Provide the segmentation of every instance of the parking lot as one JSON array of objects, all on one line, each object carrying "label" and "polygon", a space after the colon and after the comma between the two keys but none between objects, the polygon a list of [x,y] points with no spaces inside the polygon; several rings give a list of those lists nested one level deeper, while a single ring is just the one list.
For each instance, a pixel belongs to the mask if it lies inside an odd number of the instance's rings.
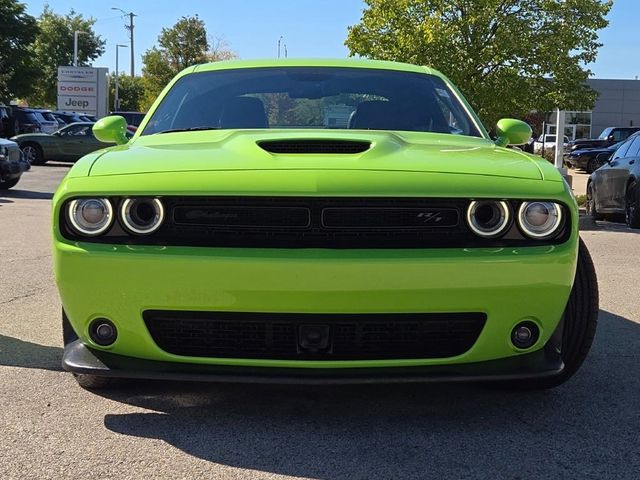
[{"label": "parking lot", "polygon": [[12,190],[0,194],[0,479],[47,478],[270,478],[293,477],[329,479],[414,478],[595,478],[636,479],[640,477],[640,266],[640,233],[617,223],[600,222],[596,228],[581,233],[595,260],[600,286],[600,321],[595,343],[585,365],[570,382],[552,391],[514,393],[477,385],[398,385],[313,387],[129,382],[117,390],[96,394],[80,389],[70,374],[61,371],[60,304],[52,275],[50,236],[50,198],[69,165],[54,163],[32,168]]}]

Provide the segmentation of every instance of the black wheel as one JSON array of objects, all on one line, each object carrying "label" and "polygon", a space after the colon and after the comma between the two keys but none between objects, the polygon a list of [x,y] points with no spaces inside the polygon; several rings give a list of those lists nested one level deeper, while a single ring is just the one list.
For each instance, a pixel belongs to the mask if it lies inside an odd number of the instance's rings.
[{"label": "black wheel", "polygon": [[628,185],[625,197],[625,218],[627,225],[631,228],[640,228],[640,187],[635,180]]},{"label": "black wheel", "polygon": [[[74,373],[73,375],[79,385],[83,388],[90,390],[106,389],[117,384],[117,379],[109,377],[104,377],[87,374],[78,374]],[[77,335],[69,321],[64,308],[62,311],[62,319],[63,341],[65,346],[70,343],[78,339]]]},{"label": "black wheel", "polygon": [[555,387],[565,382],[576,373],[584,361],[590,349],[596,332],[599,307],[599,297],[596,273],[591,257],[585,244],[580,239],[577,267],[574,283],[564,314],[561,349],[561,356],[565,366],[564,370],[558,375],[538,379],[520,380],[506,383],[510,387],[520,389],[546,389]]},{"label": "black wheel", "polygon": [[586,172],[590,174],[594,172],[596,170],[601,166],[598,160],[594,157],[595,158],[590,159],[587,165]]},{"label": "black wheel", "polygon": [[0,179],[0,190],[4,190],[9,189],[13,187],[18,183],[19,179],[20,178],[4,181]]},{"label": "black wheel", "polygon": [[47,162],[43,154],[42,148],[38,144],[32,143],[24,143],[21,148],[25,159],[32,165],[42,165]]},{"label": "black wheel", "polygon": [[603,220],[603,215],[597,212],[595,196],[594,195],[593,187],[590,182],[587,186],[587,196],[586,211],[587,215],[591,216],[595,220]]}]

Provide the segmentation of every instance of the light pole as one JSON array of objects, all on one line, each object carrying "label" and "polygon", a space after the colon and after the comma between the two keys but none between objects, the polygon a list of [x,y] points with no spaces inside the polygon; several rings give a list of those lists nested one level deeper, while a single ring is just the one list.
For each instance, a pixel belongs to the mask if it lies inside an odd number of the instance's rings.
[{"label": "light pole", "polygon": [[114,107],[114,111],[118,111],[120,109],[119,88],[119,48],[127,47],[127,45],[120,44],[116,44],[116,57],[115,80],[115,86]]},{"label": "light pole", "polygon": [[130,43],[130,56],[131,56],[130,60],[131,64],[130,69],[130,73],[132,77],[135,76],[134,59],[134,27],[133,18],[137,15],[132,12],[127,12],[120,8],[116,7],[112,7],[111,10],[116,10],[122,12],[124,16],[129,16],[129,25],[125,25],[125,28],[129,31]]},{"label": "light pole", "polygon": [[281,35],[278,40],[277,45],[277,58],[280,58],[281,45],[282,39],[283,41],[283,36]]},{"label": "light pole", "polygon": [[82,31],[74,31],[74,47],[73,62],[73,66],[77,68],[78,58],[78,35],[81,34],[88,34],[88,32]]}]

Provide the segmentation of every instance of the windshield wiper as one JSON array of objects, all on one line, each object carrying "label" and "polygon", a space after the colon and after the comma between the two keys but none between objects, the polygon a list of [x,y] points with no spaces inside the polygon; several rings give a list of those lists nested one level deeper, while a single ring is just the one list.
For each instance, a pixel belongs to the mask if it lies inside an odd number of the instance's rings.
[{"label": "windshield wiper", "polygon": [[216,130],[221,128],[222,127],[214,126],[198,126],[194,127],[183,128],[169,129],[165,130],[155,133],[158,134],[170,133],[179,132],[195,131],[212,130]]}]

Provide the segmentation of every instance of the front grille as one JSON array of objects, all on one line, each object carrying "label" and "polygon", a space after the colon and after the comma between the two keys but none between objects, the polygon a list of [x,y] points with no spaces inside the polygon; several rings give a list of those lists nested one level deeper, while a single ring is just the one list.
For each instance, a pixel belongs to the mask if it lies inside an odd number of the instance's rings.
[{"label": "front grille", "polygon": [[[459,355],[467,351],[474,345],[486,321],[486,315],[481,313],[337,314],[296,314],[215,312],[155,311],[144,311],[143,318],[153,339],[160,348],[169,353],[182,356],[232,358],[303,360],[364,360],[420,358],[445,358]],[[326,341],[321,348],[310,348],[301,335],[309,328],[317,328],[326,333]]]},{"label": "front grille", "polygon": [[258,143],[259,147],[271,153],[282,154],[355,154],[364,152],[370,148],[371,143],[362,141],[330,140],[279,140],[275,141],[262,141]]},{"label": "front grille", "polygon": [[[514,221],[505,235],[499,238],[480,238],[466,226],[464,215],[469,204],[469,199],[355,197],[268,197],[204,196],[162,196],[161,200],[166,212],[164,224],[151,235],[137,236],[128,234],[117,219],[106,234],[94,237],[80,236],[68,225],[66,215],[61,216],[61,233],[70,240],[87,242],[138,245],[185,246],[248,248],[277,248],[370,249],[483,248],[518,247],[545,244],[558,244],[566,241],[571,233],[568,214],[564,215],[565,223],[556,237],[542,241],[527,239],[519,231]],[[123,198],[111,197],[115,211],[119,210]],[[519,203],[511,200],[511,211],[516,213]]]}]

